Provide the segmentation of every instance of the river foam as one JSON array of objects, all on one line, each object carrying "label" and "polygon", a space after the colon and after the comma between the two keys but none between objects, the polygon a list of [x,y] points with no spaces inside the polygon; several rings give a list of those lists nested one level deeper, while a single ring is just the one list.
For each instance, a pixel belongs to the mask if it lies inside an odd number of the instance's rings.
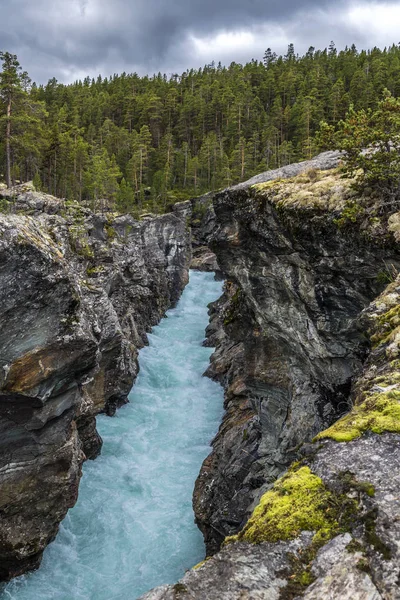
[{"label": "river foam", "polygon": [[131,403],[120,409],[113,419],[103,416],[98,417],[98,429],[104,440],[102,455],[95,461],[85,463],[77,506],[67,514],[56,540],[46,549],[40,570],[17,579],[6,585],[0,595],[0,600],[133,600],[154,586],[177,581],[186,570],[204,558],[204,546],[201,535],[194,523],[191,499],[194,483],[203,460],[210,451],[209,443],[217,431],[223,412],[223,390],[218,384],[201,376],[207,367],[211,351],[201,345],[208,321],[207,304],[219,297],[222,285],[214,280],[212,274],[191,272],[190,280],[177,307],[167,313],[167,318],[149,334],[149,346],[141,350],[139,359],[141,370],[130,397]]}]

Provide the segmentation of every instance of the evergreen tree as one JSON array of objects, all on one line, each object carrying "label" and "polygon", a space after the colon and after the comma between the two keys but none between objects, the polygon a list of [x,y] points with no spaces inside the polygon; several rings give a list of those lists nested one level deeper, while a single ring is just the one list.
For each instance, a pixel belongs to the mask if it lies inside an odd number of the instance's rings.
[{"label": "evergreen tree", "polygon": [[339,130],[336,137],[336,142],[345,153],[344,170],[349,176],[356,177],[357,185],[360,192],[371,192],[384,201],[386,208],[400,205],[400,99],[393,98],[389,91],[385,89],[383,98],[375,110],[361,110],[357,112],[351,107],[345,120],[339,124]]},{"label": "evergreen tree", "polygon": [[36,173],[37,165],[29,164],[29,160],[33,164],[33,157],[40,153],[41,123],[45,113],[43,105],[29,97],[30,80],[26,72],[23,72],[16,55],[6,52],[0,52],[0,61],[2,61],[2,70],[0,74],[0,100],[2,107],[0,115],[0,125],[3,132],[5,143],[5,176],[7,187],[11,186],[15,180],[15,174],[22,175],[22,165],[17,163],[23,153],[25,158],[24,171],[25,179],[29,179],[33,168]]},{"label": "evergreen tree", "polygon": [[184,199],[243,180],[258,172],[310,157],[320,149],[334,148],[337,142],[336,131],[352,103],[355,112],[376,110],[384,88],[388,88],[395,99],[400,95],[400,46],[358,52],[353,46],[339,52],[332,41],[328,49],[320,50],[310,47],[303,57],[296,55],[293,44],[289,45],[287,53],[279,57],[268,47],[262,61],[253,60],[244,65],[233,63],[228,67],[212,64],[168,77],[158,74],[152,77],[125,73],[108,78],[86,78],[68,86],[51,79],[46,86],[31,85],[14,55],[2,53],[3,70],[0,75],[0,136],[0,167],[9,185],[17,178],[28,180],[39,174],[42,190],[100,208],[105,203],[125,203],[124,196],[134,195],[134,210],[149,205],[155,211],[164,211],[175,198]]},{"label": "evergreen tree", "polygon": [[132,212],[134,208],[135,200],[135,195],[133,190],[130,185],[126,181],[123,177],[118,189],[116,196],[116,204],[118,209],[120,213]]}]

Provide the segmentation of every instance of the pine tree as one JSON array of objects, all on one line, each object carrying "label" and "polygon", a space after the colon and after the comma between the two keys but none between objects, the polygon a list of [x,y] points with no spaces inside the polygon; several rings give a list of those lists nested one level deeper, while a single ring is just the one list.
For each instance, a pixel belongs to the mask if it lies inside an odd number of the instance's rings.
[{"label": "pine tree", "polygon": [[356,178],[358,190],[362,192],[368,191],[384,201],[384,208],[400,207],[400,99],[394,98],[389,91],[385,89],[383,98],[379,103],[376,110],[361,110],[357,112],[351,107],[345,120],[340,123],[336,139],[338,146],[345,152],[344,165],[344,170],[347,175]]},{"label": "pine tree", "polygon": [[4,131],[5,149],[5,163],[6,183],[9,188],[15,179],[15,175],[21,172],[24,166],[25,179],[29,179],[37,169],[38,157],[41,150],[42,138],[42,122],[46,112],[42,103],[29,96],[30,80],[27,73],[23,72],[16,55],[5,52],[0,52],[0,59],[2,63],[2,70],[0,74],[0,102],[4,111],[0,118],[0,127]]},{"label": "pine tree", "polygon": [[39,173],[37,171],[35,174],[32,182],[34,187],[36,191],[41,191],[42,185],[42,184]]},{"label": "pine tree", "polygon": [[[29,78],[22,72],[14,55],[2,53],[3,69],[0,79],[0,172],[5,173],[9,184],[17,178],[28,180],[39,174],[43,191],[98,206],[100,199],[112,202],[120,193],[123,176],[127,188],[133,190],[135,209],[145,205],[151,196],[155,210],[164,210],[174,198],[182,199],[245,179],[258,172],[312,156],[320,148],[334,148],[336,143],[335,131],[353,102],[355,111],[362,109],[375,111],[386,86],[395,98],[400,96],[400,46],[358,52],[354,46],[338,52],[333,43],[322,51],[310,47],[303,57],[296,55],[292,43],[285,55],[279,57],[268,47],[262,61],[253,60],[244,65],[233,63],[228,67],[211,63],[202,69],[191,69],[179,75],[146,77],[125,73],[108,78],[86,79],[66,86],[53,79],[44,86],[30,85]],[[328,126],[318,135],[321,120]],[[12,95],[10,111],[8,90]]]},{"label": "pine tree", "polygon": [[22,84],[22,69],[17,59],[17,56],[6,52],[0,52],[0,59],[2,62],[2,71],[0,74],[0,97],[6,111],[5,115],[2,119],[5,124],[5,142],[6,164],[6,181],[7,187],[11,187],[12,183],[11,174],[11,147],[12,125],[13,105],[23,93]]},{"label": "pine tree", "polygon": [[116,204],[118,209],[121,213],[132,212],[134,208],[134,204],[135,196],[134,192],[130,185],[126,181],[123,177],[118,189],[116,196]]}]

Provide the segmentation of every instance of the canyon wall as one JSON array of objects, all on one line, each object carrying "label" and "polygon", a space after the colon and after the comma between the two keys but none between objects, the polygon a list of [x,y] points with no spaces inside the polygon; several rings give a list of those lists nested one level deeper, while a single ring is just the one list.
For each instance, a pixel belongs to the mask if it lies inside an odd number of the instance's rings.
[{"label": "canyon wall", "polygon": [[96,430],[95,416],[102,412],[112,415],[118,406],[125,403],[138,371],[137,352],[146,342],[146,334],[178,300],[187,280],[191,254],[190,235],[185,223],[172,214],[137,222],[127,216],[95,214],[77,204],[64,202],[29,190],[4,192],[3,207],[6,214],[0,214],[0,573],[0,579],[8,579],[38,566],[44,548],[55,537],[60,522],[77,498],[82,462],[87,458],[95,458],[101,450],[101,440]]},{"label": "canyon wall", "polygon": [[328,152],[310,163],[292,165],[214,195],[215,225],[208,242],[226,279],[224,296],[210,307],[211,322],[207,332],[209,346],[216,346],[207,375],[220,381],[225,389],[225,417],[196,483],[193,502],[197,522],[204,535],[208,555],[216,555],[191,571],[175,586],[163,586],[143,597],[147,600],[165,600],[175,598],[233,599],[237,598],[366,600],[399,598],[400,509],[397,490],[400,480],[399,445],[400,441],[399,336],[400,281],[396,277],[400,264],[400,214],[387,214],[379,198],[358,198],[351,181],[342,178],[337,168],[341,156]]}]

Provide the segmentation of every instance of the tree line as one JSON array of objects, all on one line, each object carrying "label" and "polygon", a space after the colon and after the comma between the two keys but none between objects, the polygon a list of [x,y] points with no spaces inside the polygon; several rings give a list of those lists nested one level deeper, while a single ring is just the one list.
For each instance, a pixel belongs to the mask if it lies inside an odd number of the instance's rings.
[{"label": "tree line", "polygon": [[[145,210],[162,211],[174,202],[240,182],[259,172],[311,157],[320,150],[328,147],[326,131],[335,130],[349,111],[376,110],[386,88],[394,98],[400,96],[400,45],[359,52],[354,45],[339,52],[332,41],[328,49],[316,50],[312,47],[301,57],[290,43],[286,55],[278,56],[268,48],[262,61],[254,60],[244,65],[233,63],[228,67],[212,64],[168,77],[161,74],[141,77],[134,73],[83,79],[67,86],[52,79],[45,85],[32,84],[27,73],[23,72],[16,56],[6,52],[0,53],[0,126],[2,143],[0,150],[0,174],[8,185],[33,179],[37,188],[57,196],[86,203],[98,210],[105,200],[123,211],[138,212]],[[321,136],[321,121],[326,133]]]}]

